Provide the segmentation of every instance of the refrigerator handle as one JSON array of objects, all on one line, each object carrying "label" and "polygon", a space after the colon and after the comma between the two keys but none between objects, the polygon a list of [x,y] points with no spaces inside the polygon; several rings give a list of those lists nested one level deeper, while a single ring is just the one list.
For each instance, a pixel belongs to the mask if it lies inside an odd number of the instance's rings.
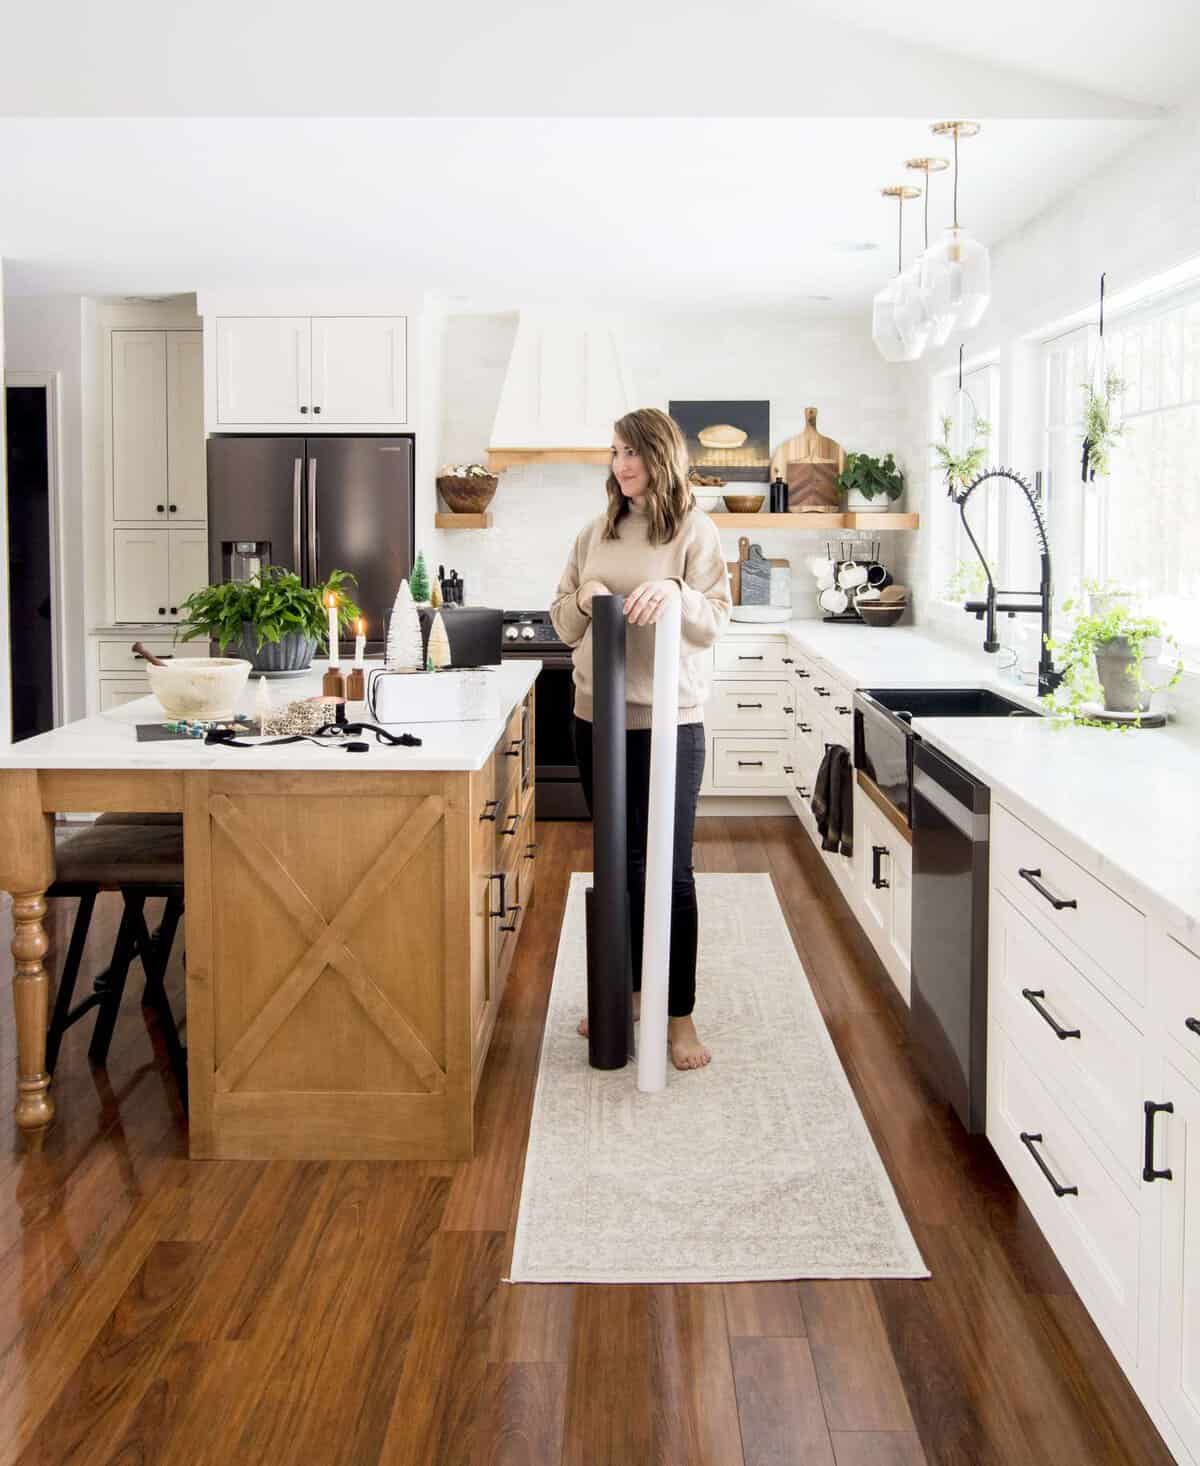
[{"label": "refrigerator handle", "polygon": [[303,578],[303,569],[301,560],[302,548],[301,490],[302,486],[302,459],[298,456],[294,459],[293,478],[293,567],[295,572]]},{"label": "refrigerator handle", "polygon": [[318,552],[316,481],[317,475],[317,462],[315,456],[310,455],[308,461],[308,571],[309,583],[315,585],[318,579]]}]

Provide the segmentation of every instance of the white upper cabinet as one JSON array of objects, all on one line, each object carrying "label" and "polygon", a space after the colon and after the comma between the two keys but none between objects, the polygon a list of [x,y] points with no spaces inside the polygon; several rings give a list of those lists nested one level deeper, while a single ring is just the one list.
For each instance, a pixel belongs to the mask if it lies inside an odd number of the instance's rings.
[{"label": "white upper cabinet", "polygon": [[312,412],[323,420],[341,423],[398,423],[406,421],[406,319],[402,317],[318,317],[311,321]]},{"label": "white upper cabinet", "polygon": [[111,333],[113,518],[117,520],[157,520],[166,523],[168,515],[168,438],[165,406],[167,397],[167,363],[166,334],[161,331],[116,330]]},{"label": "white upper cabinet", "polygon": [[406,316],[253,317],[227,315],[216,320],[216,424],[223,428],[236,425],[324,427],[346,425],[398,425],[408,422]]},{"label": "white upper cabinet", "polygon": [[230,317],[217,320],[217,394],[218,420],[224,424],[304,424],[310,421],[311,393],[311,323],[308,317]]},{"label": "white upper cabinet", "polygon": [[203,356],[202,333],[198,331],[171,331],[166,333],[166,404],[168,491],[168,515],[170,522],[206,520],[206,460],[203,415]]}]

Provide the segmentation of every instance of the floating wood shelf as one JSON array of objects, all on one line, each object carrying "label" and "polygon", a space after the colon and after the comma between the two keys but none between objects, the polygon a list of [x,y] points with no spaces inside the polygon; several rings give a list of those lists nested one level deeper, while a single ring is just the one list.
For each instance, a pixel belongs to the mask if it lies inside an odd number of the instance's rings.
[{"label": "floating wood shelf", "polygon": [[533,463],[565,463],[598,466],[609,466],[611,462],[611,451],[608,447],[592,449],[542,447],[528,448],[488,449],[487,466],[493,473],[500,472],[508,468]]},{"label": "floating wood shelf", "polygon": [[748,529],[793,531],[854,530],[910,530],[919,528],[919,513],[865,512],[785,514],[760,513],[749,514],[714,513],[709,516],[720,530]]},{"label": "floating wood shelf", "polygon": [[439,529],[457,530],[462,529],[486,529],[492,527],[493,519],[491,512],[487,511],[480,513],[464,513],[436,512],[435,517],[435,527]]}]

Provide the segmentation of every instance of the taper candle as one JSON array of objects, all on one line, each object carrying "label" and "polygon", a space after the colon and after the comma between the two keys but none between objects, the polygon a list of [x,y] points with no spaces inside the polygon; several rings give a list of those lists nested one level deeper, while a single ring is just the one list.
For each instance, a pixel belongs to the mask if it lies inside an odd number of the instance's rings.
[{"label": "taper candle", "polygon": [[357,625],[353,666],[360,669],[364,667],[365,651],[365,630],[366,624],[364,618],[359,618]]},{"label": "taper candle", "polygon": [[326,598],[326,604],[328,608],[328,618],[329,667],[333,669],[340,667],[340,654],[338,636],[338,598],[336,592],[329,592]]}]

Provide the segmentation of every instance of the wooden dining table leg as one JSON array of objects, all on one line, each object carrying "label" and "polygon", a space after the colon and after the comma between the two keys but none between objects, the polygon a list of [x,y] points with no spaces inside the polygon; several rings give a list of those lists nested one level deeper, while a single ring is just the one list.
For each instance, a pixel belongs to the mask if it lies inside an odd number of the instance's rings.
[{"label": "wooden dining table leg", "polygon": [[0,772],[0,887],[12,895],[14,980],[13,989],[17,1042],[17,1124],[32,1149],[40,1149],[43,1136],[55,1116],[46,1061],[49,983],[44,960],[50,943],[43,923],[46,912],[45,892],[55,879],[53,816],[42,812],[36,771],[15,770]]}]

